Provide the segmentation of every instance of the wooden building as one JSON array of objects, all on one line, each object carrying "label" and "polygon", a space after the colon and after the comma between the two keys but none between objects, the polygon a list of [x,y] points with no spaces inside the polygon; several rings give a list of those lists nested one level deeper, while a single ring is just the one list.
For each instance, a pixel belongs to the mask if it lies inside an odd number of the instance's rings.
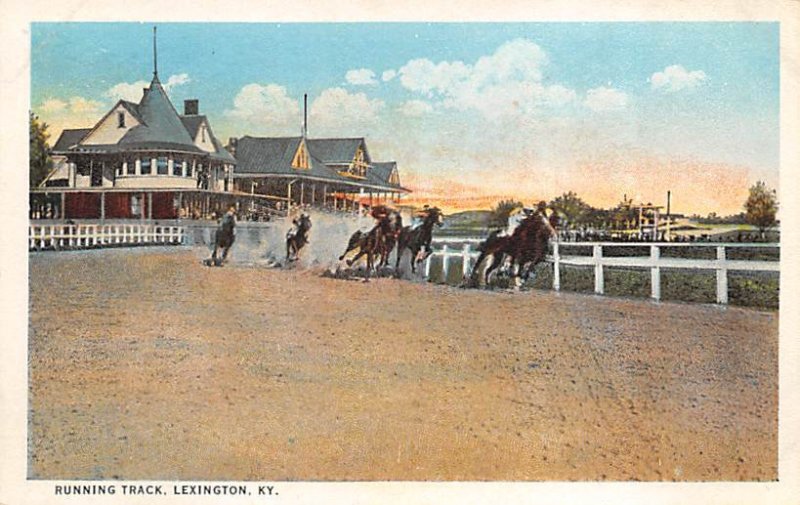
[{"label": "wooden building", "polygon": [[354,210],[379,203],[396,202],[409,190],[401,186],[396,162],[379,162],[371,159],[364,138],[333,138],[311,139],[304,136],[292,137],[258,137],[246,136],[239,139],[231,139],[228,149],[235,155],[237,165],[234,174],[234,187],[238,192],[260,195],[268,195],[282,199],[289,205],[324,207],[339,210]]}]

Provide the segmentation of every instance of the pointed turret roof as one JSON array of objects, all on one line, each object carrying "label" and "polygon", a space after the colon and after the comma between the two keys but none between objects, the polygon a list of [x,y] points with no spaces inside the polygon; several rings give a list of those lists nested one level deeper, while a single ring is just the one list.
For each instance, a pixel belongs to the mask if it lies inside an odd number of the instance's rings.
[{"label": "pointed turret roof", "polygon": [[149,88],[145,89],[144,94],[137,108],[137,112],[144,122],[133,128],[121,139],[120,144],[137,144],[141,143],[154,144],[171,144],[176,147],[181,146],[193,151],[197,149],[178,113],[173,106],[159,80],[155,74]]}]

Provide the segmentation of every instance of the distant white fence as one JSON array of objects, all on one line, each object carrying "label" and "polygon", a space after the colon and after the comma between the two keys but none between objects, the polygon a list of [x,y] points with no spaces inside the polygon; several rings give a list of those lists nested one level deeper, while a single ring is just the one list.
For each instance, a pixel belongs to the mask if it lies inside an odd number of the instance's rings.
[{"label": "distant white fence", "polygon": [[[546,258],[553,264],[553,289],[557,291],[561,288],[560,265],[583,266],[594,267],[594,293],[604,294],[604,267],[646,268],[650,270],[651,280],[651,299],[661,300],[661,268],[716,271],[716,301],[720,304],[728,304],[728,271],[779,272],[780,261],[748,260],[731,260],[726,258],[726,250],[733,248],[757,248],[780,249],[779,243],[684,243],[662,242],[655,243],[583,242],[570,242],[562,244],[556,242],[552,243],[553,253]],[[431,271],[431,261],[433,257],[442,258],[442,272],[447,280],[451,258],[457,258],[462,264],[462,272],[467,276],[480,253],[473,248],[484,240],[475,237],[465,238],[448,237],[433,239],[433,253],[428,258],[425,265],[425,276],[429,278]],[[661,257],[662,248],[679,248],[681,247],[704,248],[715,248],[715,259],[694,259]],[[621,248],[626,247],[649,248],[649,256],[606,257],[602,254],[605,247]],[[592,256],[568,255],[561,254],[561,247],[578,247],[591,248]]]},{"label": "distant white fence", "polygon": [[183,226],[150,224],[29,224],[29,250],[53,250],[80,249],[100,247],[142,245],[178,245],[184,243],[185,231]]}]

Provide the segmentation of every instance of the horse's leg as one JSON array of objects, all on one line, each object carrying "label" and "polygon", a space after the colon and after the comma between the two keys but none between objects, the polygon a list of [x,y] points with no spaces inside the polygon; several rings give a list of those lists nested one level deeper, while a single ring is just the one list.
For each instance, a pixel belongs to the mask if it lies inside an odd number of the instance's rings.
[{"label": "horse's leg", "polygon": [[358,254],[352,258],[347,260],[346,262],[348,266],[352,266],[355,263],[363,256],[366,254],[365,250],[361,247]]},{"label": "horse's leg", "polygon": [[369,251],[365,253],[367,258],[366,262],[367,264],[364,282],[368,282],[370,278],[370,274],[373,267],[373,255],[372,251]]},{"label": "horse's leg", "polygon": [[497,269],[504,259],[504,254],[497,252],[492,253],[492,262],[486,270],[484,274],[484,281],[487,286],[489,284],[490,276],[495,269]]},{"label": "horse's leg", "polygon": [[416,274],[416,269],[417,257],[419,253],[419,249],[415,250],[412,247],[411,252],[412,250],[412,255],[410,259],[411,265],[411,270],[412,274]]},{"label": "horse's leg", "polygon": [[487,255],[485,251],[482,251],[476,261],[471,272],[470,277],[470,283],[474,286],[479,284],[479,280],[482,263],[485,261]]}]

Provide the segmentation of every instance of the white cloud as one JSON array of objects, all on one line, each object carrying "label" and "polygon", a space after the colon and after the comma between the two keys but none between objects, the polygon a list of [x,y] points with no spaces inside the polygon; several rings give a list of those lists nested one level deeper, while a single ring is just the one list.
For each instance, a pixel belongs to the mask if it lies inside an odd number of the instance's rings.
[{"label": "white cloud", "polygon": [[433,106],[427,102],[419,100],[408,100],[399,107],[399,111],[406,116],[417,117],[430,113],[434,110]]},{"label": "white cloud", "polygon": [[426,58],[411,60],[399,70],[401,84],[408,90],[429,94],[435,91],[439,93],[446,93],[459,83],[464,81],[469,75],[471,67],[459,61],[451,62],[441,62],[437,64]]},{"label": "white cloud", "polygon": [[106,105],[102,102],[74,95],[66,100],[55,98],[48,98],[33,109],[49,126],[49,131],[53,142],[57,139],[63,129],[92,127],[102,117]]},{"label": "white cloud", "polygon": [[234,99],[234,107],[224,112],[225,116],[235,119],[239,122],[237,129],[241,130],[238,134],[251,133],[250,129],[259,134],[292,135],[298,134],[301,123],[301,110],[299,102],[288,96],[286,88],[276,84],[269,84],[263,85],[255,83],[244,85]]},{"label": "white cloud", "polygon": [[167,82],[162,85],[166,91],[171,91],[172,88],[189,83],[191,80],[186,72],[181,74],[173,75],[168,78]]},{"label": "white cloud", "polygon": [[309,133],[313,136],[341,135],[345,136],[362,135],[366,134],[365,130],[374,127],[379,121],[379,116],[385,107],[385,103],[378,99],[370,99],[365,93],[349,93],[345,88],[327,88],[310,104],[309,117]]},{"label": "white cloud", "polygon": [[376,75],[374,71],[364,68],[347,71],[345,77],[347,82],[352,85],[373,85],[377,84]]},{"label": "white cloud", "polygon": [[444,61],[436,63],[428,59],[415,59],[410,61],[399,70],[401,84],[407,89],[435,99],[440,99],[444,107],[462,110],[474,110],[493,120],[500,120],[507,115],[533,114],[545,107],[562,107],[577,99],[576,92],[562,85],[546,85],[542,84],[543,68],[549,62],[546,53],[534,42],[524,39],[515,39],[500,46],[493,54],[481,57],[473,65],[459,61]]},{"label": "white cloud", "polygon": [[39,106],[39,110],[44,113],[52,113],[64,110],[68,104],[62,100],[54,98],[51,98],[46,100]]},{"label": "white cloud", "polygon": [[138,103],[141,99],[143,94],[143,89],[149,86],[149,82],[141,80],[133,83],[118,83],[107,90],[103,95],[114,101],[120,100],[125,100]]},{"label": "white cloud", "polygon": [[595,112],[602,112],[623,109],[627,106],[629,99],[627,94],[621,91],[611,88],[603,87],[590,89],[587,94],[584,104]]},{"label": "white cloud", "polygon": [[[137,103],[141,100],[144,88],[149,87],[150,83],[147,81],[141,80],[131,83],[119,83],[113,86],[104,92],[104,96],[114,101],[121,99]],[[175,87],[191,82],[188,73],[183,73],[170,76],[163,85],[166,91],[170,92]]]},{"label": "white cloud", "polygon": [[665,68],[663,71],[654,73],[649,80],[653,89],[662,89],[668,92],[674,92],[697,87],[707,80],[707,75],[701,70],[687,71],[682,65],[672,65]]},{"label": "white cloud", "polygon": [[391,69],[387,70],[382,73],[382,81],[387,82],[391,80],[395,77],[396,77],[397,73],[395,70]]},{"label": "white cloud", "polygon": [[104,105],[102,102],[97,101],[77,96],[69,98],[68,109],[69,111],[76,114],[93,113],[99,112]]}]

